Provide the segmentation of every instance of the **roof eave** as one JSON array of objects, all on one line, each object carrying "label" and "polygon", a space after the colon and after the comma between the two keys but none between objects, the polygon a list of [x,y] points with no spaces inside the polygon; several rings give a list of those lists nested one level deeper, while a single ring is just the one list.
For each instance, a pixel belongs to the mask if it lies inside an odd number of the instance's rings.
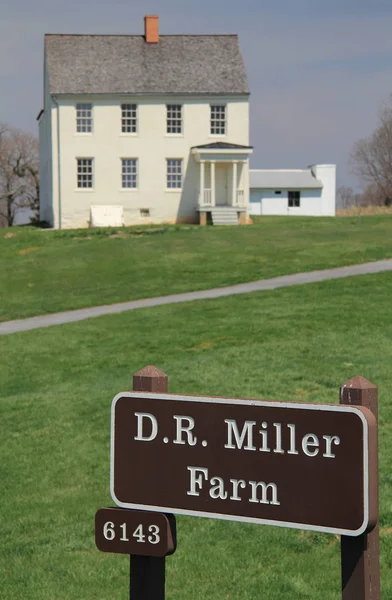
[{"label": "roof eave", "polygon": [[165,91],[155,92],[151,92],[147,91],[139,92],[130,91],[116,92],[58,92],[51,90],[49,95],[58,97],[77,96],[126,96],[145,97],[173,96],[178,97],[182,96],[193,97],[203,97],[207,96],[212,97],[250,97],[250,92],[240,92],[236,91],[230,92],[189,92],[183,91],[169,92]]}]

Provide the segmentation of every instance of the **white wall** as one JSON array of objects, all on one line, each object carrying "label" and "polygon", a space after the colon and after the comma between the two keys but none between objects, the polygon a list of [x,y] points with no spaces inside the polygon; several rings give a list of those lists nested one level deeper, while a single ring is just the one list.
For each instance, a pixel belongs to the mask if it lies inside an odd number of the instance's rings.
[{"label": "white wall", "polygon": [[[151,221],[158,222],[196,220],[199,188],[199,167],[189,150],[193,146],[219,141],[249,145],[249,104],[247,98],[212,98],[213,103],[227,103],[227,134],[223,136],[210,136],[210,100],[195,98],[136,98],[121,96],[93,98],[93,134],[76,133],[76,102],[91,102],[91,97],[57,98],[59,109],[54,105],[52,109],[53,187],[52,192],[54,211],[54,227],[88,227],[90,219],[90,206],[111,204],[124,206],[124,225]],[[183,190],[166,191],[166,158],[183,158]],[[138,158],[139,170],[139,186],[137,190],[121,188],[121,158]],[[121,134],[121,103],[132,103],[138,103],[138,134]],[[166,102],[183,105],[183,135],[166,134]],[[78,189],[76,158],[94,158],[94,189]],[[59,115],[59,122],[61,149],[60,154],[60,200],[57,195],[57,119]],[[150,209],[150,219],[140,216],[140,209]],[[61,217],[56,208],[61,204]],[[247,172],[242,177],[247,181]]]},{"label": "white wall", "polygon": [[52,206],[53,192],[52,163],[53,165],[52,146],[52,102],[50,96],[47,91],[49,88],[48,73],[45,63],[44,68],[44,111],[39,120],[39,148],[40,170],[40,220],[53,224],[53,210]]},{"label": "white wall", "polygon": [[322,198],[322,214],[326,216],[335,216],[336,212],[336,165],[311,165],[310,167],[315,177],[323,183]]},{"label": "white wall", "polygon": [[300,190],[301,194],[300,207],[288,207],[288,190],[282,190],[280,195],[275,195],[275,190],[255,189],[251,189],[250,194],[250,214],[273,215],[277,215],[320,216],[324,216],[323,208],[322,193],[322,189],[306,189]]}]

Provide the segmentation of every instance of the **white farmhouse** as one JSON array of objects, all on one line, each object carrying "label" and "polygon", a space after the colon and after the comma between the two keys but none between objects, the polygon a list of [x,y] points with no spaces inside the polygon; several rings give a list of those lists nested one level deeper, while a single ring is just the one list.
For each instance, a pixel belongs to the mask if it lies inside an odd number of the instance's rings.
[{"label": "white farmhouse", "polygon": [[336,165],[312,165],[308,169],[298,170],[250,170],[250,206],[249,213],[255,215],[290,215],[313,216],[335,216],[336,198]]},{"label": "white farmhouse", "polygon": [[246,222],[249,203],[249,159],[252,149],[249,145],[249,88],[237,35],[159,35],[158,16],[146,16],[144,35],[46,35],[44,53],[44,107],[39,116],[41,197],[41,219],[55,228],[76,228],[94,225],[123,225],[153,222],[216,222]]}]

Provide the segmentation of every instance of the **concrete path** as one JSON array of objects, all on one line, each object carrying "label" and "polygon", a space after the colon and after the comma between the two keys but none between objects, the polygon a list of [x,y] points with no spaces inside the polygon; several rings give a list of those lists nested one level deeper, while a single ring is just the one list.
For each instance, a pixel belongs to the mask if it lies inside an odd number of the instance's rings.
[{"label": "concrete path", "polygon": [[335,279],[358,275],[371,274],[387,271],[392,271],[392,259],[357,265],[325,270],[294,274],[225,287],[146,299],[132,301],[75,310],[23,319],[0,323],[0,335],[8,334],[56,325],[64,324],[109,314],[114,314],[136,309],[190,301],[208,299],[260,291],[271,290],[283,287],[318,282],[331,279]]}]

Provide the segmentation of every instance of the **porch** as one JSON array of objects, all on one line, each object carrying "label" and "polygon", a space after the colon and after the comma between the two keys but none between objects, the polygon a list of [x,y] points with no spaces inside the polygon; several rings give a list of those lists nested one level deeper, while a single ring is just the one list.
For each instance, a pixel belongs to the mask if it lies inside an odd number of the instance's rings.
[{"label": "porch", "polygon": [[252,150],[251,147],[221,142],[217,142],[192,148],[192,153],[199,166],[199,179],[198,208],[200,219],[200,224],[206,224],[210,218],[214,224],[233,224],[244,221],[247,211],[249,191],[248,178],[248,157]]}]

